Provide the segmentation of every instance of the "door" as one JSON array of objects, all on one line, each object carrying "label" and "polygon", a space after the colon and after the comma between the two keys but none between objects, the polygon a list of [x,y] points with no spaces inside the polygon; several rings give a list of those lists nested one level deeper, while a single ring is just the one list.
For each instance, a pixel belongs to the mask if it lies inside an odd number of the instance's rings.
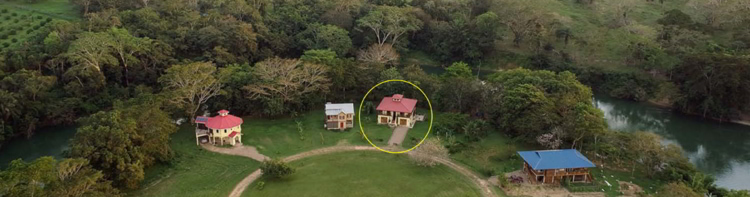
[{"label": "door", "polygon": [[403,126],[407,125],[407,120],[405,119],[400,119],[400,125],[405,125]]},{"label": "door", "polygon": [[381,117],[380,122],[381,123],[387,123],[387,117]]},{"label": "door", "polygon": [[344,122],[340,122],[340,124],[339,128],[344,128]]}]

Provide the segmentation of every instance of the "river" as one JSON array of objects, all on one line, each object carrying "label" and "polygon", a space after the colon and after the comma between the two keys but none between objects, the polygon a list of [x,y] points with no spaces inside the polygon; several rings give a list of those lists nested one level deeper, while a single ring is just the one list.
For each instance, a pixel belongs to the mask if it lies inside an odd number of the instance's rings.
[{"label": "river", "polygon": [[633,102],[602,96],[596,96],[594,103],[603,111],[610,128],[616,130],[629,132],[638,131],[647,131],[657,133],[663,137],[665,143],[673,143],[682,147],[690,161],[699,169],[704,172],[716,176],[716,185],[731,189],[750,189],[750,149],[750,126],[741,125],[732,123],[721,123],[692,116],[682,115],[663,108],[650,105],[646,103]]},{"label": "river", "polygon": [[62,158],[64,151],[69,150],[69,140],[75,135],[76,129],[75,127],[53,127],[43,129],[37,132],[30,139],[18,138],[4,144],[0,149],[0,169],[4,169],[11,161],[20,158],[27,162],[29,162],[43,156],[53,156],[57,158]]}]

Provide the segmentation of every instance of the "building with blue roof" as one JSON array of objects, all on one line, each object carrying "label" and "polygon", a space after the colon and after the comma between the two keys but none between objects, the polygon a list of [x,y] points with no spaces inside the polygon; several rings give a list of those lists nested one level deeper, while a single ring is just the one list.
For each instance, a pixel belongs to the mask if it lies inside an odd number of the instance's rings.
[{"label": "building with blue roof", "polygon": [[588,182],[593,181],[593,177],[589,174],[589,169],[597,166],[575,149],[565,149],[563,150],[546,150],[524,151],[519,151],[518,153],[524,161],[523,171],[529,176],[529,180],[534,183],[550,183],[548,184],[558,183],[566,179],[572,182]]}]

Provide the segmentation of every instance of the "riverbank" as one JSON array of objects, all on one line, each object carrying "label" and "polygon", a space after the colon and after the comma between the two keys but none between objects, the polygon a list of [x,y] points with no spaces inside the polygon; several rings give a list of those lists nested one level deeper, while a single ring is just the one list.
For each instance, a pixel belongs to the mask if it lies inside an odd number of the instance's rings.
[{"label": "riverbank", "polygon": [[[685,114],[687,115],[699,117],[719,122],[720,123],[728,122],[747,126],[750,126],[750,114],[741,114],[739,119],[735,120],[722,120],[714,118],[705,118],[697,114]],[[667,109],[671,110],[672,108],[672,104],[667,100],[655,100],[650,100],[644,102],[647,103],[647,104],[665,109]]]}]

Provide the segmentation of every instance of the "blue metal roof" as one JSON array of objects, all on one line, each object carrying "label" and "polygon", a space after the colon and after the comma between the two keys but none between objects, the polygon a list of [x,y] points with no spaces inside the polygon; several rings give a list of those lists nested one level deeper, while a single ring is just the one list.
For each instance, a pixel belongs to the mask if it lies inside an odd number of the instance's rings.
[{"label": "blue metal roof", "polygon": [[572,168],[586,168],[595,167],[595,165],[578,151],[574,149],[565,149],[563,150],[547,150],[525,151],[519,151],[518,154],[535,170],[559,169]]}]

